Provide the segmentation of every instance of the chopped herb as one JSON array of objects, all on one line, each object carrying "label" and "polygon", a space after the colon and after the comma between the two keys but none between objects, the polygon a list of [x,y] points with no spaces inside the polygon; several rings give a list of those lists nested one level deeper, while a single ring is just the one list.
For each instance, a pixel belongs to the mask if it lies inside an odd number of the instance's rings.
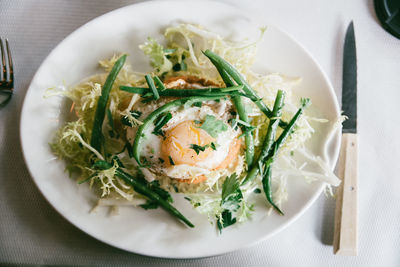
[{"label": "chopped herb", "polygon": [[158,158],[160,162],[160,163],[164,163],[165,162],[162,158]]},{"label": "chopped herb", "polygon": [[143,157],[143,165],[140,167],[150,167],[151,164],[150,163],[147,159],[148,158]]},{"label": "chopped herb", "polygon": [[187,69],[187,65],[184,61],[185,57],[186,56],[182,55],[182,58],[180,62],[175,64],[173,67],[173,69],[175,72],[180,71],[186,71]]},{"label": "chopped herb", "polygon": [[202,146],[195,144],[190,144],[190,148],[194,150],[198,156],[198,153],[199,155],[200,151],[204,152],[207,147],[209,146],[208,144],[203,146]]},{"label": "chopped herb", "polygon": [[216,144],[213,142],[209,143],[211,144],[207,144],[203,146],[202,146],[195,144],[190,144],[190,146],[189,147],[194,150],[195,150],[195,151],[197,155],[201,152],[200,151],[204,152],[206,148],[210,147],[211,148],[214,150],[216,150]]},{"label": "chopped herb", "polygon": [[253,192],[257,194],[260,194],[262,192],[261,189],[257,188],[256,189],[255,188]]},{"label": "chopped herb", "polygon": [[216,144],[213,142],[211,142],[210,147],[214,150],[216,150]]},{"label": "chopped herb", "polygon": [[194,208],[196,208],[202,205],[200,204],[202,203],[195,202],[197,203],[193,203],[191,198],[187,197],[185,197],[183,198],[190,202],[192,203],[190,204],[192,204]]},{"label": "chopped herb", "polygon": [[170,164],[172,165],[176,165],[175,164],[171,156],[168,156]]},{"label": "chopped herb", "polygon": [[223,228],[225,228],[236,223],[236,218],[232,218],[232,213],[228,210],[224,210],[221,215],[221,219],[219,218],[217,218],[217,226],[221,234]]},{"label": "chopped herb", "polygon": [[290,151],[290,155],[293,156],[294,156],[294,151]]},{"label": "chopped herb", "polygon": [[197,120],[194,120],[194,123],[197,124],[201,124],[201,121]]},{"label": "chopped herb", "polygon": [[152,147],[150,152],[153,154],[155,153],[154,147],[153,149]]},{"label": "chopped herb", "polygon": [[202,102],[195,102],[193,105],[193,106],[198,107],[202,107]]},{"label": "chopped herb", "polygon": [[181,64],[177,63],[173,66],[173,69],[175,72],[180,71],[180,65]]},{"label": "chopped herb", "polygon": [[203,123],[200,127],[202,129],[206,131],[211,136],[215,138],[221,132],[227,131],[228,127],[223,121],[219,120],[216,119],[215,116],[210,115],[206,115],[205,121]]},{"label": "chopped herb", "polygon": [[169,112],[165,114],[158,117],[158,119],[154,122],[155,127],[152,133],[156,135],[159,135],[164,136],[164,134],[162,130],[160,129],[172,118],[172,114]]},{"label": "chopped herb", "polygon": [[236,211],[240,206],[240,204],[243,198],[242,192],[241,192],[238,180],[237,181],[237,176],[235,173],[228,177],[227,177],[223,184],[222,188],[221,207],[228,210],[232,211]]},{"label": "chopped herb", "polygon": [[[195,104],[200,102],[203,101],[203,100],[200,101],[197,100],[199,99],[187,99],[185,103],[183,105],[184,109],[186,109],[193,106],[194,105],[198,105],[200,104]],[[227,97],[225,96],[220,96],[221,99],[227,99]],[[219,102],[219,98],[215,99],[213,99],[213,101],[218,102]],[[200,90],[206,90],[204,89],[197,89]],[[212,95],[211,93],[210,97]],[[204,100],[205,101],[206,101],[208,100]]]},{"label": "chopped herb", "polygon": [[238,210],[243,199],[242,193],[240,189],[239,181],[237,180],[237,176],[235,173],[226,178],[224,182],[222,187],[221,206],[224,210],[221,215],[221,218],[217,217],[217,226],[220,232],[225,228],[235,223],[236,223],[236,218],[233,218],[232,213]]}]

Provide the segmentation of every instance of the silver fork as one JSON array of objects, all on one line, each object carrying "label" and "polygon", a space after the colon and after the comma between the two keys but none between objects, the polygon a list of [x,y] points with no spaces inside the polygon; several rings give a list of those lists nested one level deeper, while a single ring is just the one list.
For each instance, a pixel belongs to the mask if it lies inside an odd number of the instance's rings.
[{"label": "silver fork", "polygon": [[[4,49],[3,41],[1,37],[0,38],[0,45],[1,61],[0,65],[2,68],[2,75],[0,72],[0,107],[2,107],[6,105],[11,98],[13,93],[14,83],[14,74],[13,65],[9,44],[8,39],[5,39],[5,48],[7,49]],[[8,67],[7,64],[7,58],[8,60]]]}]

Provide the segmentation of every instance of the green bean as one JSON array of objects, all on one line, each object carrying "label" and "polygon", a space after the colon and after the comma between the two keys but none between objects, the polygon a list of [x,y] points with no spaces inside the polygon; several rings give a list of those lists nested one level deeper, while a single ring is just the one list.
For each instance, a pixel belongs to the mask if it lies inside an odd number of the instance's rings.
[{"label": "green bean", "polygon": [[[215,66],[225,70],[232,78],[238,85],[242,85],[244,86],[243,90],[248,98],[250,98],[259,108],[267,117],[272,118],[272,112],[265,104],[262,100],[257,94],[250,86],[240,73],[230,64],[222,58],[216,54],[209,50],[203,52],[211,61]],[[284,128],[288,124],[283,121],[280,121],[280,126]]]},{"label": "green bean", "polygon": [[[167,89],[158,92],[160,97],[161,96],[183,97],[196,96],[220,96],[245,95],[239,91],[244,87],[242,86],[231,86],[233,87],[222,88],[218,88],[196,89]],[[148,88],[134,87],[124,86],[120,86],[120,90],[125,91],[130,93],[134,93],[142,95],[142,96],[149,92]]]},{"label": "green bean", "polygon": [[282,114],[282,111],[285,95],[284,91],[279,90],[276,97],[272,114],[273,117],[270,120],[267,131],[259,157],[257,160],[258,164],[254,164],[250,170],[249,170],[247,175],[242,184],[243,185],[251,181],[256,177],[259,172],[259,165],[264,162],[275,140],[276,131]]},{"label": "green bean", "polygon": [[157,86],[159,91],[162,91],[166,89],[165,85],[164,84],[157,75],[156,77],[155,75],[154,79],[155,83]]},{"label": "green bean", "polygon": [[[268,201],[279,213],[283,215],[283,213],[274,203],[272,197],[272,191],[271,184],[272,174],[271,172],[272,164],[276,156],[278,151],[281,146],[290,135],[293,131],[296,123],[306,107],[311,103],[309,99],[302,99],[301,106],[286,127],[279,137],[270,147],[268,154],[264,159],[260,159],[263,161],[259,161],[260,165],[264,164],[264,171],[262,181],[264,192]],[[246,183],[247,178],[249,178],[250,172],[242,184]]]},{"label": "green bean", "polygon": [[99,97],[95,113],[92,131],[91,139],[90,143],[93,148],[101,153],[102,146],[104,141],[104,138],[102,132],[102,127],[105,116],[107,103],[108,103],[109,94],[112,88],[114,82],[118,74],[122,68],[126,60],[127,55],[123,55],[117,60],[109,74],[103,86],[101,96]]},{"label": "green bean", "polygon": [[139,166],[142,166],[140,159],[141,144],[145,136],[145,132],[151,125],[156,119],[159,115],[172,109],[180,106],[190,101],[194,103],[199,102],[213,100],[217,100],[223,98],[223,96],[191,96],[193,97],[182,98],[172,101],[162,106],[151,113],[143,122],[139,127],[137,131],[133,145],[133,155]]},{"label": "green bean", "polygon": [[304,111],[311,103],[310,99],[302,99],[300,108],[298,110],[287,125],[287,126],[283,131],[279,137],[274,143],[272,148],[267,158],[265,159],[267,160],[270,158],[274,158],[278,150],[288,137],[293,132],[297,121]]},{"label": "green bean", "polygon": [[[246,162],[249,169],[253,165],[254,155],[254,140],[252,132],[248,131],[247,132],[246,126],[242,126],[242,129],[244,133],[245,137],[246,152],[245,154]],[[247,113],[244,106],[240,96],[233,96],[232,99],[239,115],[240,120],[245,121],[243,122],[248,123],[250,122],[248,118]]]},{"label": "green bean", "polygon": [[262,183],[265,195],[268,201],[276,211],[282,215],[284,215],[284,214],[274,202],[272,196],[271,177],[272,179],[271,165],[267,166],[264,174],[262,179]]},{"label": "green bean", "polygon": [[[248,166],[248,169],[250,169],[253,163],[254,155],[254,140],[252,132],[246,131],[246,127],[242,127],[245,137],[246,152],[245,154],[246,162]],[[249,119],[247,113],[240,96],[233,96],[232,99],[233,102],[239,115],[240,120],[244,121],[245,123],[249,123]],[[225,69],[221,68],[219,64],[218,64],[213,61],[215,60],[210,58],[211,62],[215,65],[226,86],[231,87],[235,86],[235,83],[226,71]]]},{"label": "green bean", "polygon": [[145,74],[145,78],[147,83],[153,94],[154,99],[156,100],[160,98],[157,88],[156,88],[153,80],[151,76],[152,75],[147,74],[146,76]]},{"label": "green bean", "polygon": [[[299,118],[303,112],[305,108],[309,106],[311,102],[309,99],[302,99],[301,106],[278,138],[272,145],[268,151],[267,155],[262,161],[258,161],[260,165],[264,165],[264,169],[266,170],[270,169],[279,149],[288,137],[293,131],[296,123]],[[255,171],[251,170],[248,174],[242,184],[243,185],[254,179],[258,172],[260,168]],[[268,189],[271,190],[270,185],[270,181],[271,177],[262,178],[266,181],[262,182],[269,184],[264,188],[268,190],[264,193],[266,193],[268,200],[268,195],[271,194]],[[270,175],[271,170],[268,171],[265,175]]]},{"label": "green bean", "polygon": [[[172,215],[183,221],[185,224],[192,228],[195,226],[173,206],[167,201],[162,198],[159,194],[151,190],[147,185],[139,181],[127,173],[122,170],[121,168],[117,168],[115,175],[124,180],[127,184],[131,185],[136,192],[145,196],[151,200],[154,201],[166,211]],[[94,166],[101,169],[108,169],[112,167],[112,165],[104,161],[97,161]]]}]

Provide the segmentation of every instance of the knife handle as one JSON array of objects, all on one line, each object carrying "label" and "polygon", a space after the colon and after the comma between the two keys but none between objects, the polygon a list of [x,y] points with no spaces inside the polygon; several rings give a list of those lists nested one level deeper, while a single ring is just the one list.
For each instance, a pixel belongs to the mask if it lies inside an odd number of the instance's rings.
[{"label": "knife handle", "polygon": [[333,243],[334,253],[338,255],[352,256],[356,256],[358,252],[358,211],[357,197],[358,189],[358,147],[357,134],[349,133],[342,134],[342,142],[339,161],[339,176],[343,179],[337,191],[336,198],[336,204],[334,230],[334,238]]}]

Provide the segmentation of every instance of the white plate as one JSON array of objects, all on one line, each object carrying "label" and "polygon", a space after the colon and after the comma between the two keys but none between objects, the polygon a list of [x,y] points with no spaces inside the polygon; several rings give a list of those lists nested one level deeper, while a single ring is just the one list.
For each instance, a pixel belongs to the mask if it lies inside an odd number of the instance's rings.
[{"label": "white plate", "polygon": [[[286,227],[302,214],[320,194],[323,187],[322,183],[306,184],[303,179],[291,179],[288,184],[289,200],[284,205],[285,216],[272,215],[267,217],[265,207],[258,207],[252,221],[242,225],[236,225],[223,230],[223,235],[218,235],[214,227],[209,224],[206,218],[192,210],[188,202],[177,196],[174,204],[197,226],[193,229],[189,229],[162,210],[146,211],[139,208],[121,208],[119,216],[110,216],[104,208],[95,213],[89,213],[96,200],[94,195],[88,190],[87,185],[77,185],[64,171],[64,162],[54,159],[48,145],[55,131],[62,123],[61,107],[63,99],[56,97],[44,100],[43,95],[46,88],[61,84],[72,85],[84,78],[98,72],[97,63],[99,59],[107,58],[118,52],[127,52],[130,56],[128,60],[136,70],[149,71],[148,61],[137,47],[149,36],[154,36],[161,40],[161,34],[164,28],[172,23],[187,22],[200,24],[229,38],[238,38],[257,35],[261,25],[244,16],[242,11],[222,3],[201,1],[166,1],[162,2],[147,2],[125,7],[106,14],[86,24],[71,34],[56,47],[45,60],[37,72],[28,90],[23,107],[21,121],[21,139],[25,161],[36,184],[51,205],[70,222],[85,232],[104,242],[128,251],[146,255],[171,258],[192,258],[216,255],[239,249],[267,238]],[[259,48],[258,60],[256,64],[256,71],[275,71],[291,76],[303,77],[303,82],[295,89],[298,95],[310,97],[313,101],[313,107],[320,110],[320,116],[333,120],[339,116],[338,104],[331,85],[322,70],[307,52],[294,40],[274,26],[270,26]],[[316,154],[325,158],[332,167],[337,160],[340,137],[339,131],[328,138],[327,133],[332,124],[326,124],[318,132],[311,144]]]}]

